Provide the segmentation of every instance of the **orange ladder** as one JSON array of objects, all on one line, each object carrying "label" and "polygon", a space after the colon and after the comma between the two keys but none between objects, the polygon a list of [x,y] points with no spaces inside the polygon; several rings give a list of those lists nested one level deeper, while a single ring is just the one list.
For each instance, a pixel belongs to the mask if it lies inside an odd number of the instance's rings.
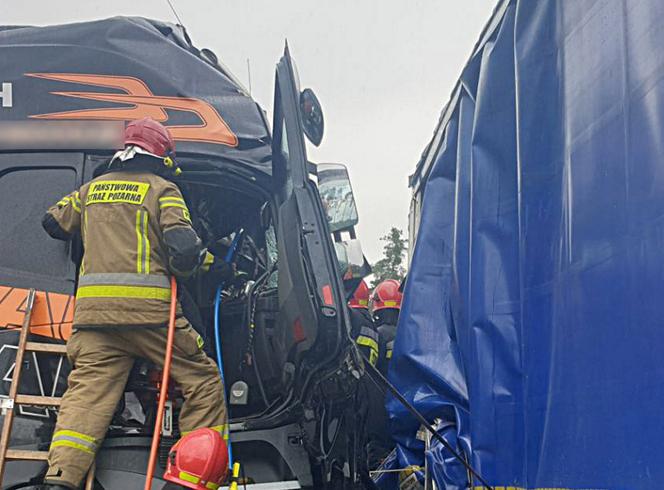
[{"label": "orange ladder", "polygon": [[[37,352],[66,355],[66,344],[52,344],[33,342],[28,341],[31,318],[36,296],[36,289],[30,289],[26,298],[24,319],[22,324],[8,398],[0,400],[0,408],[4,417],[0,439],[0,484],[2,484],[6,463],[10,461],[24,460],[37,461],[46,461],[48,457],[48,451],[25,450],[13,449],[9,447],[10,438],[12,433],[15,411],[18,405],[26,405],[44,407],[60,407],[62,397],[28,395],[18,394],[24,359],[26,352]],[[92,490],[94,485],[95,464],[93,464],[86,479],[85,490]]]}]

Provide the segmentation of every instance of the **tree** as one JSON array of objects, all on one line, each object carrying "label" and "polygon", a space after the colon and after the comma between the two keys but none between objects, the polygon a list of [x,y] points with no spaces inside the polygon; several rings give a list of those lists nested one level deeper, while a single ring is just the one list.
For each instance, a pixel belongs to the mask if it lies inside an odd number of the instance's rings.
[{"label": "tree", "polygon": [[388,233],[379,239],[386,244],[383,246],[383,257],[372,266],[374,277],[372,287],[387,279],[395,279],[400,281],[405,277],[406,271],[404,264],[405,256],[408,248],[408,240],[404,238],[402,230],[393,226]]}]

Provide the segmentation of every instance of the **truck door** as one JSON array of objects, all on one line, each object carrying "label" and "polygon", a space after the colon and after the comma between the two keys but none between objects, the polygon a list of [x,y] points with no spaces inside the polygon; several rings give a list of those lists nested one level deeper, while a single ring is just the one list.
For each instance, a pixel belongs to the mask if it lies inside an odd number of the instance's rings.
[{"label": "truck door", "polygon": [[273,174],[275,179],[278,222],[277,232],[279,257],[278,278],[280,321],[282,328],[282,340],[291,361],[299,368],[303,358],[309,359],[308,365],[315,364],[320,365],[337,357],[342,340],[347,337],[347,314],[329,230],[316,185],[310,172],[314,168],[307,160],[300,106],[300,90],[294,74],[293,62],[286,47],[283,56],[277,66],[276,77],[273,130]]}]

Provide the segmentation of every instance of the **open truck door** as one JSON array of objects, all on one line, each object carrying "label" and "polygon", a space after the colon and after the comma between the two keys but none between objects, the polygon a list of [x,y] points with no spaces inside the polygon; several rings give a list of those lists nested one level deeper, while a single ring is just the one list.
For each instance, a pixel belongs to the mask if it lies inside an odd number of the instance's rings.
[{"label": "open truck door", "polygon": [[295,75],[294,66],[287,46],[277,66],[274,106],[273,139],[273,173],[275,184],[278,224],[279,275],[278,279],[280,319],[283,329],[282,341],[295,370],[296,389],[304,390],[315,369],[338,358],[343,341],[348,338],[347,329],[348,319],[334,250],[326,217],[315,181],[315,166],[307,161],[304,132],[315,145],[322,139],[322,115],[316,99],[310,90],[300,91]]}]

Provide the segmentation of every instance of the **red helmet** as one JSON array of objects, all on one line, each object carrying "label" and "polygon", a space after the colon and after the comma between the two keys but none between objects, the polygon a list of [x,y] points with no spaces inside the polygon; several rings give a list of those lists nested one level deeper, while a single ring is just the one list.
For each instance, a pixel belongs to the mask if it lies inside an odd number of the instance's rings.
[{"label": "red helmet", "polygon": [[152,155],[160,158],[175,157],[175,142],[167,128],[158,122],[148,117],[128,122],[125,129],[124,138],[124,143],[125,147],[132,145],[138,146]]},{"label": "red helmet", "polygon": [[221,482],[225,479],[228,469],[228,451],[225,441],[219,432],[208,428],[202,428],[194,431],[182,437],[172,448],[169,454],[164,480],[192,489],[203,490],[216,490]]},{"label": "red helmet", "polygon": [[399,289],[401,284],[396,280],[392,279],[388,279],[377,285],[372,294],[371,301],[372,313],[380,310],[389,308],[400,309],[403,295]]},{"label": "red helmet", "polygon": [[359,308],[368,309],[370,292],[368,286],[363,279],[359,284],[354,293],[348,304],[352,308]]}]

